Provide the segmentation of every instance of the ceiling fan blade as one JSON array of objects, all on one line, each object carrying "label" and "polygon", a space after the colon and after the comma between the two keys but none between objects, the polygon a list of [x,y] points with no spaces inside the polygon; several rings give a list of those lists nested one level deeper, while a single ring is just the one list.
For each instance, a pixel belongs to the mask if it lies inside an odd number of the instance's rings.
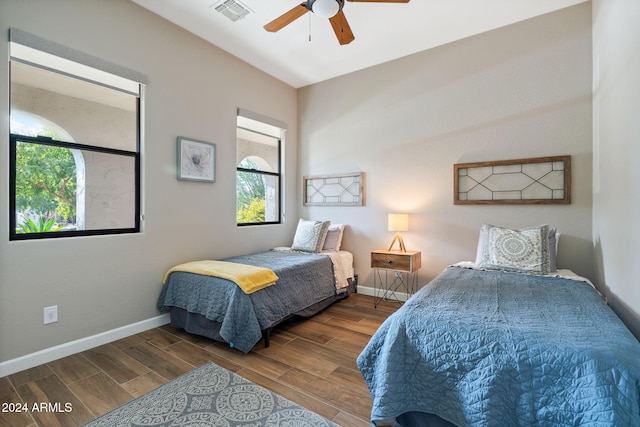
[{"label": "ceiling fan blade", "polygon": [[264,26],[264,29],[270,32],[276,32],[283,28],[297,19],[309,12],[306,2],[293,8],[279,17]]},{"label": "ceiling fan blade", "polygon": [[373,2],[392,3],[407,3],[411,0],[348,0],[346,1],[355,2]]},{"label": "ceiling fan blade", "polygon": [[329,20],[341,46],[352,42],[355,38],[344,14],[341,9],[335,16],[329,19]]}]

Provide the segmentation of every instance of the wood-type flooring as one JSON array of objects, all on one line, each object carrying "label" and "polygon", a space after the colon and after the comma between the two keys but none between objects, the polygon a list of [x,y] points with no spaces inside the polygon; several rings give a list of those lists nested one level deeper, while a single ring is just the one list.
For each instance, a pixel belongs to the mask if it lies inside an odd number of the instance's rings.
[{"label": "wood-type flooring", "polygon": [[14,405],[9,412],[0,412],[0,427],[72,427],[79,426],[148,392],[206,362],[211,361],[275,392],[345,427],[367,427],[372,403],[368,390],[356,365],[356,358],[381,323],[401,305],[385,300],[374,309],[373,297],[354,294],[309,319],[292,319],[273,330],[270,347],[265,348],[262,341],[246,354],[214,341],[186,333],[167,325],[147,331],[8,376],[0,379],[0,402]]}]

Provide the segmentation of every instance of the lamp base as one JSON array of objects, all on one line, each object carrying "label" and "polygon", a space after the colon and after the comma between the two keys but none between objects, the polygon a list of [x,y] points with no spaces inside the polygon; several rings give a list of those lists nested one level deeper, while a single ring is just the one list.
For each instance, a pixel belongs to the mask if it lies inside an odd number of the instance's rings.
[{"label": "lamp base", "polygon": [[399,251],[402,252],[406,252],[406,248],[402,237],[400,233],[396,233],[390,245],[388,250],[391,251],[397,240],[398,242],[400,247]]}]

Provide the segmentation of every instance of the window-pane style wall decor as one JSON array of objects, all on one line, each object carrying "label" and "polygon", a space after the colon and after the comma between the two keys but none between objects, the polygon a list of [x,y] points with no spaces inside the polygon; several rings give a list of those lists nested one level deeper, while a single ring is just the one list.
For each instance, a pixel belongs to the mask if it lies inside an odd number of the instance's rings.
[{"label": "window-pane style wall decor", "polygon": [[571,200],[571,156],[546,157],[458,164],[454,164],[454,204],[569,204]]},{"label": "window-pane style wall decor", "polygon": [[303,177],[303,202],[305,206],[363,206],[365,202],[364,172],[353,173],[318,176],[307,176]]}]

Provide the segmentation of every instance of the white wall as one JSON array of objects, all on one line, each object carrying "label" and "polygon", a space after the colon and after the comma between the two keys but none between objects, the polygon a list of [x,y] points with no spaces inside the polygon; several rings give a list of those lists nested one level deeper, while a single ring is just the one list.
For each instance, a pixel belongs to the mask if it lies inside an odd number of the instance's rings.
[{"label": "white wall", "polygon": [[[148,77],[144,118],[143,179],[144,233],[129,235],[8,242],[8,172],[0,174],[0,350],[0,363],[61,344],[80,339],[157,316],[156,301],[165,271],[176,263],[202,258],[218,258],[287,244],[294,233],[296,220],[280,226],[235,228],[235,172],[236,108],[240,107],[272,117],[288,124],[285,166],[286,213],[297,218],[296,187],[297,127],[296,90],[126,0],[92,1],[68,0],[30,0],[26,1],[0,1],[0,33],[5,35],[0,45],[0,56],[8,58],[7,29],[14,27],[140,72]],[[213,184],[178,181],[176,177],[176,139],[179,135],[217,143],[217,182]],[[9,109],[7,101],[0,103],[0,170],[8,171]],[[43,326],[43,307],[58,304],[59,322]],[[0,69],[0,99],[9,100],[7,61]]]},{"label": "white wall", "polygon": [[[387,213],[401,212],[410,213],[410,232],[403,233],[407,248],[422,251],[421,285],[426,283],[451,263],[474,259],[479,229],[484,222],[510,227],[523,227],[547,223],[557,226],[563,234],[560,245],[559,265],[591,278],[594,274],[591,237],[592,207],[591,165],[592,159],[591,86],[591,5],[586,3],[304,88],[299,90],[299,183],[302,176],[361,171],[366,173],[366,207],[311,207],[300,210],[303,216],[349,224],[344,241],[344,248],[354,252],[361,285],[372,286],[373,276],[370,267],[370,251],[388,246],[393,236],[387,229]],[[561,155],[572,155],[572,201],[571,205],[521,206],[453,206],[453,165],[457,163]]]},{"label": "white wall", "polygon": [[640,339],[640,280],[637,266],[640,259],[640,169],[638,165],[640,158],[640,47],[640,3],[636,0],[593,0],[593,58],[594,62],[593,101],[594,151],[593,196],[593,229],[597,280],[609,298],[612,307],[633,331]]}]

